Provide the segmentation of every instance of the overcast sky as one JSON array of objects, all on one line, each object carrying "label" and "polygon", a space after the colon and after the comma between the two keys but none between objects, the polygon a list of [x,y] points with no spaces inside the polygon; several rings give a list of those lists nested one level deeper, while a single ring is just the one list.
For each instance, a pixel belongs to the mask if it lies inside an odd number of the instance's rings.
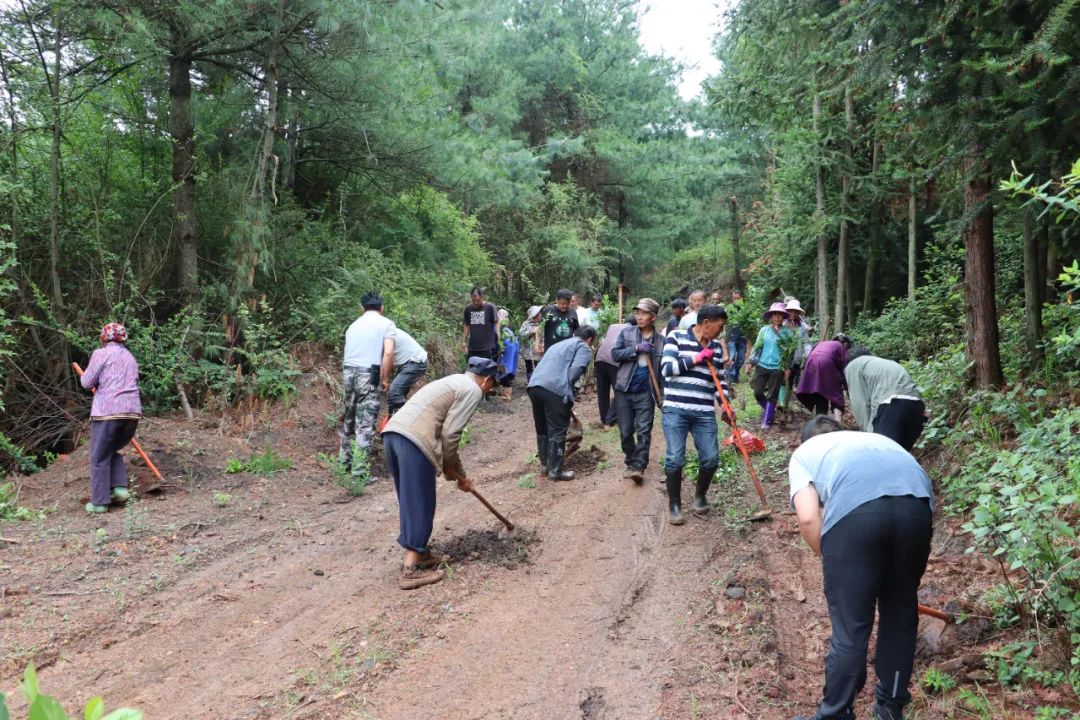
[{"label": "overcast sky", "polygon": [[695,97],[701,92],[701,82],[719,70],[719,64],[712,52],[712,39],[718,30],[723,19],[723,13],[738,0],[640,0],[639,9],[641,43],[649,53],[666,55],[675,59],[687,66],[680,84],[680,94],[687,99]]}]

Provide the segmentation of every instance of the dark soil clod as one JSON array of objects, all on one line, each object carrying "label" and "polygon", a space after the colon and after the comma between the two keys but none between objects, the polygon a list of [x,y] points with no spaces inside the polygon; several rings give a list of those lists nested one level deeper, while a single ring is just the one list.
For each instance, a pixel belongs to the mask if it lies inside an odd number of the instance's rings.
[{"label": "dark soil clod", "polygon": [[574,454],[566,459],[566,468],[575,472],[583,474],[596,470],[600,463],[607,459],[607,454],[596,445],[592,445],[587,448],[576,451]]},{"label": "dark soil clod", "polygon": [[530,548],[539,538],[533,530],[518,527],[512,533],[504,534],[494,530],[480,530],[472,529],[437,546],[441,553],[448,554],[457,561],[474,560],[492,565],[498,565],[508,569],[516,569],[518,565],[530,563]]},{"label": "dark soil clod", "polygon": [[603,688],[593,687],[588,689],[586,698],[579,704],[582,711],[582,720],[598,720],[603,717],[605,706]]}]

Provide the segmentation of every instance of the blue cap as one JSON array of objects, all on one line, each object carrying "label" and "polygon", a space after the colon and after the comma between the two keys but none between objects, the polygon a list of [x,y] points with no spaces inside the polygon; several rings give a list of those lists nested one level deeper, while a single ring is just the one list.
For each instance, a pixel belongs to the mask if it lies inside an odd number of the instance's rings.
[{"label": "blue cap", "polygon": [[481,376],[485,376],[494,377],[497,373],[497,364],[493,361],[487,358],[476,356],[468,357],[468,371]]}]

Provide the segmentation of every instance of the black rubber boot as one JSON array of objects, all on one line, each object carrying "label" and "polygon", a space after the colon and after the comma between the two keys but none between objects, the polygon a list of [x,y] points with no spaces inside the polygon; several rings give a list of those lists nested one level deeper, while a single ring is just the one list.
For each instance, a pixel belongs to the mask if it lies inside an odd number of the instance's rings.
[{"label": "black rubber boot", "polygon": [[669,509],[669,523],[673,525],[682,525],[686,522],[681,512],[681,498],[682,468],[675,470],[665,470]]},{"label": "black rubber boot", "polygon": [[548,435],[537,435],[537,455],[540,466],[540,474],[545,477],[548,473],[549,449]]},{"label": "black rubber boot", "polygon": [[553,481],[567,481],[574,479],[574,472],[563,470],[563,466],[565,454],[565,438],[562,441],[550,442],[548,470],[548,478]]},{"label": "black rubber boot", "polygon": [[710,485],[715,474],[715,468],[709,469],[699,469],[695,487],[695,498],[692,508],[695,513],[700,514],[709,514],[710,506],[707,500],[707,492]]}]

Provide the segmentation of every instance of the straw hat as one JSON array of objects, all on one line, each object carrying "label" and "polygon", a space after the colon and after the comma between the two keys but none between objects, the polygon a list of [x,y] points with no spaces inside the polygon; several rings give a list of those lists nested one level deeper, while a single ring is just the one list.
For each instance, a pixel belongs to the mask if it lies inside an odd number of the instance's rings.
[{"label": "straw hat", "polygon": [[765,320],[768,320],[770,315],[774,313],[781,313],[785,319],[789,317],[787,306],[782,302],[774,302],[764,314]]},{"label": "straw hat", "polygon": [[800,303],[798,299],[793,298],[788,300],[785,307],[788,312],[797,312],[801,314],[806,314]]}]

